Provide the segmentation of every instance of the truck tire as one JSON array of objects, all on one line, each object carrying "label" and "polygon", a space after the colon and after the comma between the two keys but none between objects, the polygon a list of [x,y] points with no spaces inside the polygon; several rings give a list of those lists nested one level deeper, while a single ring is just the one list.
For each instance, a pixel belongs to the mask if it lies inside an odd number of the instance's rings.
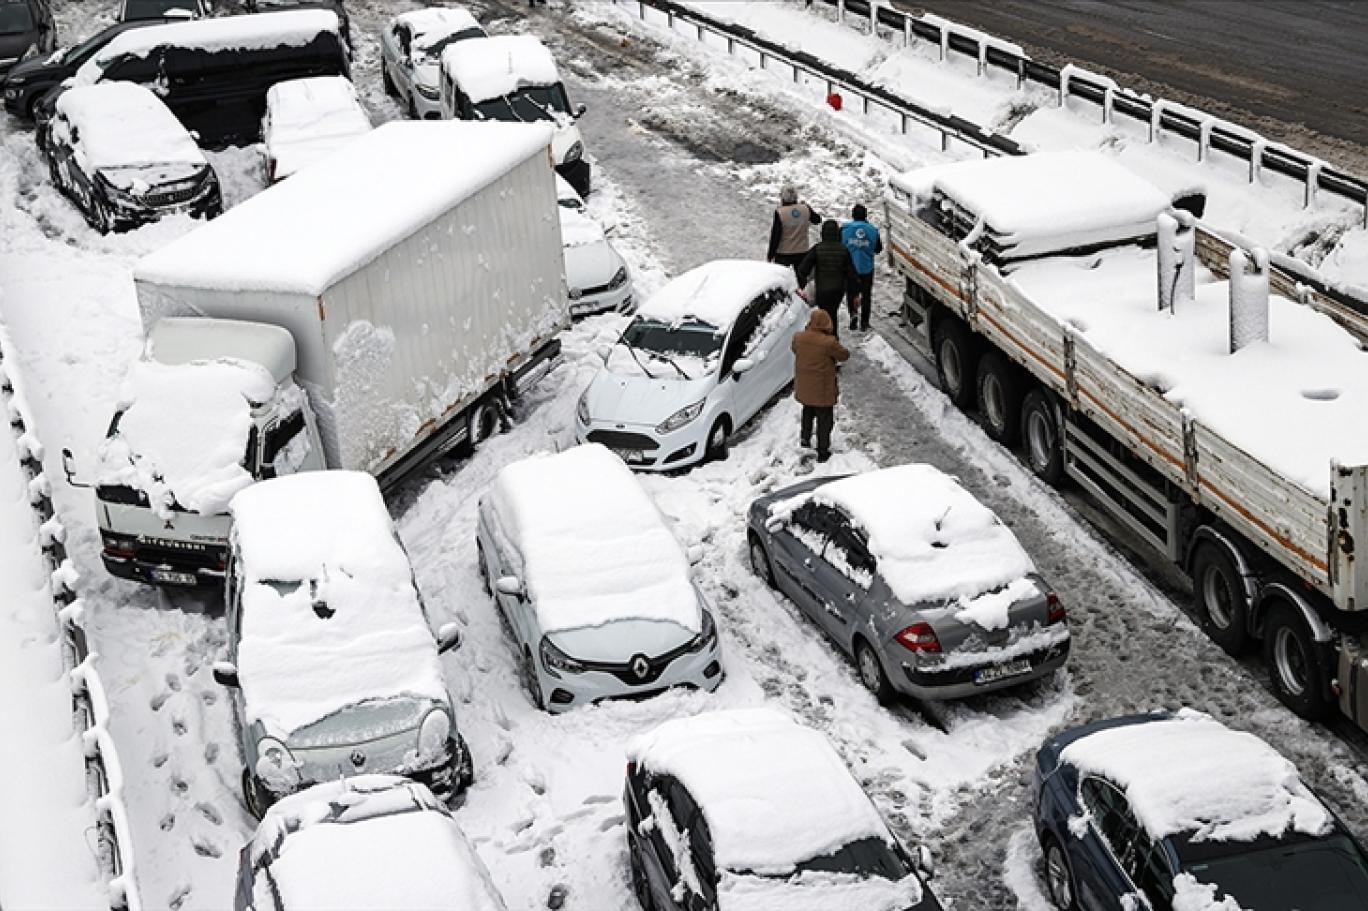
[{"label": "truck tire", "polygon": [[1026,394],[1020,410],[1020,433],[1024,443],[1024,453],[1028,465],[1036,476],[1052,486],[1058,486],[1064,478],[1064,462],[1062,434],[1055,407],[1045,391],[1037,387]]},{"label": "truck tire", "polygon": [[1249,643],[1248,626],[1249,604],[1236,564],[1223,547],[1209,541],[1198,544],[1192,563],[1192,577],[1196,612],[1205,632],[1218,645],[1230,655],[1237,656],[1246,651]]},{"label": "truck tire", "polygon": [[500,431],[502,424],[502,408],[498,398],[488,396],[473,405],[467,415],[467,426],[466,447],[469,453],[475,452],[482,443]]},{"label": "truck tire", "polygon": [[933,351],[939,382],[942,390],[953,403],[962,410],[971,410],[975,404],[976,392],[975,383],[977,352],[973,336],[963,324],[950,317],[941,317],[933,326],[932,335]]},{"label": "truck tire", "polygon": [[1015,366],[997,351],[989,351],[982,356],[979,362],[977,374],[977,405],[985,430],[992,439],[1005,445],[1013,445],[1019,437],[1021,426],[1021,407],[1023,395],[1020,377]]},{"label": "truck tire", "polygon": [[1330,676],[1325,666],[1324,651],[1315,641],[1302,616],[1289,604],[1280,601],[1271,607],[1265,627],[1264,654],[1274,692],[1280,701],[1300,717],[1310,720],[1323,720],[1330,712],[1329,682]]}]

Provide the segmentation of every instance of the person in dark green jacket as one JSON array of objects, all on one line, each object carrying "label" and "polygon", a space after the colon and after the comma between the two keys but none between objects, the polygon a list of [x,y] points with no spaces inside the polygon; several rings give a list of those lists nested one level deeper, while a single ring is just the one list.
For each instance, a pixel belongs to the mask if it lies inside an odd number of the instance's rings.
[{"label": "person in dark green jacket", "polygon": [[859,278],[849,250],[842,241],[840,227],[835,220],[827,220],[822,224],[820,241],[808,253],[795,269],[800,287],[805,287],[811,277],[815,286],[809,301],[830,315],[835,333],[841,303],[849,297],[855,306],[859,305]]}]

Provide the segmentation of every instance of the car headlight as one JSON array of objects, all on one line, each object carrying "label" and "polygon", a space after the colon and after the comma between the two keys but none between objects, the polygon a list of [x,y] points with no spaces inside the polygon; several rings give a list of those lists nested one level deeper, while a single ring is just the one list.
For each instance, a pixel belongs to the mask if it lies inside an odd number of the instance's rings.
[{"label": "car headlight", "polygon": [[419,83],[415,83],[415,87],[419,94],[430,100],[437,100],[440,96],[439,88],[434,86],[429,86]]},{"label": "car headlight", "polygon": [[577,406],[576,413],[580,423],[586,425],[590,424],[591,418],[590,408],[588,402],[588,390],[586,389],[579,399]]},{"label": "car headlight", "polygon": [[419,763],[426,763],[438,760],[445,756],[447,743],[450,736],[451,720],[446,711],[437,708],[428,712],[419,728],[417,752]]},{"label": "car headlight", "polygon": [[628,273],[626,267],[622,266],[615,274],[608,284],[609,290],[615,290],[620,288],[628,281]]},{"label": "car headlight", "polygon": [[700,632],[690,642],[688,647],[690,651],[695,652],[701,651],[712,646],[716,642],[717,634],[715,622],[710,612],[705,609],[701,609],[702,625]]},{"label": "car headlight", "polygon": [[570,147],[564,156],[563,163],[568,164],[579,160],[583,154],[583,146],[581,141],[576,141]]},{"label": "car headlight", "polygon": [[656,427],[657,433],[664,434],[670,433],[683,427],[698,418],[702,411],[706,400],[701,400],[697,402],[680,409],[666,419]]},{"label": "car headlight", "polygon": [[553,673],[560,672],[575,674],[583,673],[587,670],[586,666],[567,655],[551,643],[548,637],[543,636],[540,645],[540,653],[543,666]]},{"label": "car headlight", "polygon": [[269,789],[280,794],[289,793],[302,782],[298,763],[284,743],[274,737],[263,737],[257,744],[257,761],[255,770],[257,778],[266,784]]}]

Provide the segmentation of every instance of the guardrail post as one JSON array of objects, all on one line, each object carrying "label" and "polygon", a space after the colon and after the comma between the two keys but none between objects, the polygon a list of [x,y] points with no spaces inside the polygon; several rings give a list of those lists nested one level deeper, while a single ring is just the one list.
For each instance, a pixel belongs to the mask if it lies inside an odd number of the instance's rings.
[{"label": "guardrail post", "polygon": [[913,40],[913,34],[911,20],[910,16],[904,14],[903,23],[903,41],[904,47],[910,47]]},{"label": "guardrail post", "polygon": [[671,10],[667,10],[667,28],[673,32],[675,25],[675,13]]},{"label": "guardrail post", "polygon": [[1212,124],[1210,118],[1202,120],[1199,126],[1198,151],[1198,163],[1203,162],[1206,158],[1209,149]]},{"label": "guardrail post", "polygon": [[[905,112],[900,112],[900,131],[902,135],[906,135],[908,131],[908,116]],[[1368,206],[1365,206],[1366,217],[1368,217]]]},{"label": "guardrail post", "polygon": [[[700,23],[696,25],[697,40],[700,42],[704,41],[705,34],[703,25]],[[730,52],[730,40],[729,42],[729,54]]]},{"label": "guardrail post", "polygon": [[1248,179],[1251,184],[1257,181],[1261,172],[1263,152],[1267,142],[1261,138],[1251,141]]},{"label": "guardrail post", "polygon": [[861,95],[862,105],[862,113],[866,116],[868,116],[870,112],[870,98],[866,95]]},{"label": "guardrail post", "polygon": [[878,12],[877,0],[870,0],[869,5],[869,15],[871,35],[877,39],[878,37],[878,21],[877,10]]},{"label": "guardrail post", "polygon": [[836,9],[837,16],[836,20],[838,24],[844,23],[845,17],[845,0],[837,0]]},{"label": "guardrail post", "polygon": [[986,56],[987,46],[985,42],[978,40],[978,49],[976,65],[976,75],[980,77],[983,76],[986,69]]},{"label": "guardrail post", "polygon": [[941,131],[941,152],[948,152],[949,137],[949,133],[945,131]]},{"label": "guardrail post", "polygon": [[1104,125],[1108,125],[1112,124],[1114,103],[1114,88],[1108,85],[1104,91],[1102,110],[1102,121]]},{"label": "guardrail post", "polygon": [[941,63],[946,62],[948,55],[948,49],[949,35],[948,30],[944,26],[940,26],[939,57]]},{"label": "guardrail post", "polygon": [[734,55],[735,51],[735,41],[733,37],[729,36],[727,38],[727,50],[729,55]]},{"label": "guardrail post", "polygon": [[1017,75],[1016,88],[1019,90],[1023,88],[1025,79],[1025,58],[1017,57]]}]

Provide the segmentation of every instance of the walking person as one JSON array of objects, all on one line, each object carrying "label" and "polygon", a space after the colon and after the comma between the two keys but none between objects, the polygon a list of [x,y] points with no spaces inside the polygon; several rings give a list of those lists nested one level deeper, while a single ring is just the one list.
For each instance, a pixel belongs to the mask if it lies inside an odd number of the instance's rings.
[{"label": "walking person", "polygon": [[821,223],[821,216],[806,203],[799,201],[796,189],[791,186],[786,186],[781,190],[780,205],[774,210],[767,255],[767,261],[792,267],[802,260],[811,248],[810,227]]},{"label": "walking person", "polygon": [[856,293],[848,299],[852,330],[868,330],[872,298],[875,257],[884,250],[879,230],[867,220],[868,214],[865,205],[857,204],[852,209],[852,219],[841,228],[841,240],[850,253],[856,274]]},{"label": "walking person", "polygon": [[823,309],[814,309],[804,330],[795,334],[790,345],[794,354],[794,397],[802,406],[800,442],[803,447],[809,446],[816,430],[817,462],[826,462],[830,456],[834,409],[839,397],[837,365],[849,358],[849,351],[837,340],[830,315]]},{"label": "walking person", "polygon": [[849,298],[853,300],[858,297],[857,283],[858,277],[850,251],[842,242],[840,228],[835,220],[827,220],[822,225],[820,241],[796,267],[799,286],[805,287],[810,277],[814,280],[814,292],[810,302],[830,315],[834,335],[839,335],[837,327],[842,302]]}]

